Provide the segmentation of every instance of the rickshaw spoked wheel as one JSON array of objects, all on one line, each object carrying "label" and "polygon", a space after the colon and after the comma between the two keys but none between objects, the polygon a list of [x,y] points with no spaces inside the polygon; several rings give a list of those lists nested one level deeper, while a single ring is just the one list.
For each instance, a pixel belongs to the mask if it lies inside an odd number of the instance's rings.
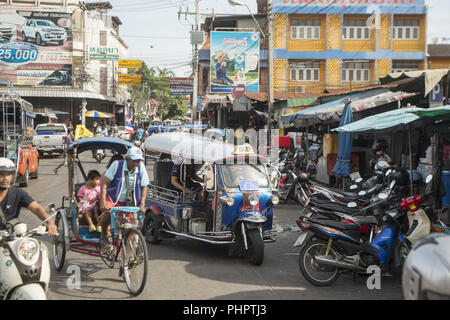
[{"label": "rickshaw spoked wheel", "polygon": [[58,236],[53,237],[52,249],[53,257],[53,262],[55,269],[59,272],[61,271],[64,265],[66,253],[66,240],[65,235],[67,230],[65,230],[65,225],[63,221],[62,213],[59,211],[55,217],[55,224],[57,227],[58,232]]}]

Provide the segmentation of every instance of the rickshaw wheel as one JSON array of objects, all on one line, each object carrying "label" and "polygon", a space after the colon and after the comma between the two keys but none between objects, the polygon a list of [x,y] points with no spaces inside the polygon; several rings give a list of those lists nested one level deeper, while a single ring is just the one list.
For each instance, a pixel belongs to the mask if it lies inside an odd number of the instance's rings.
[{"label": "rickshaw wheel", "polygon": [[263,240],[259,229],[251,229],[249,230],[248,231],[248,235],[251,242],[250,255],[250,262],[255,265],[260,265],[263,263],[264,257],[264,242]]},{"label": "rickshaw wheel", "polygon": [[57,227],[58,232],[58,236],[53,237],[52,249],[53,257],[53,262],[55,269],[59,272],[61,271],[64,265],[66,253],[66,240],[65,236],[66,232],[61,212],[58,212],[55,218],[55,224]]},{"label": "rickshaw wheel", "polygon": [[139,230],[129,229],[124,231],[125,232],[122,244],[122,257],[123,275],[129,292],[134,296],[138,296],[144,289],[147,280],[148,266],[148,253],[145,238]]}]

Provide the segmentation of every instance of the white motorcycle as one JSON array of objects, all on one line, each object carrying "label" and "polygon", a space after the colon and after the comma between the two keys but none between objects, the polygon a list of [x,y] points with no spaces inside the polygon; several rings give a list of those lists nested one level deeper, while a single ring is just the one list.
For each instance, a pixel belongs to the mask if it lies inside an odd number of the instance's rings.
[{"label": "white motorcycle", "polygon": [[[47,235],[46,226],[42,225],[38,227],[28,231],[26,223],[21,223],[17,218],[7,223],[7,230],[0,230],[0,300],[46,300],[46,293],[50,279],[50,267],[47,247],[41,242],[32,237]],[[47,220],[53,217],[56,213],[55,206],[52,204],[47,207],[53,214]]]}]

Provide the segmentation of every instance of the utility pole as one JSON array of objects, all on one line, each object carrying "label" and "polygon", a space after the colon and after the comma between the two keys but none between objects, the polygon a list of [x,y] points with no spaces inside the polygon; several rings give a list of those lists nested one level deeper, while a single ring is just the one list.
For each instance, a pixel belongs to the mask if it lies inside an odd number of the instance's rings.
[{"label": "utility pole", "polygon": [[272,145],[271,131],[272,123],[272,117],[274,96],[273,79],[273,25],[272,4],[272,0],[267,0],[268,28],[268,36],[269,40],[268,49],[268,139],[269,137],[268,144],[270,148]]},{"label": "utility pole", "polygon": [[[87,8],[84,2],[85,1],[79,1],[79,5],[82,11],[82,28],[81,33],[82,31],[83,47],[82,67],[81,78],[81,88],[84,93],[85,90],[85,82],[87,77],[86,72],[87,57],[86,38],[86,12]],[[82,99],[81,112],[81,117],[82,125],[85,126],[85,116],[87,103],[86,99]]]},{"label": "utility pole", "polygon": [[[198,84],[198,45],[196,42],[194,45],[194,78],[193,89],[192,110],[192,117],[191,121],[193,126],[195,122],[195,115],[197,110]],[[199,0],[195,0],[195,31],[200,31],[198,30],[199,20]]]}]

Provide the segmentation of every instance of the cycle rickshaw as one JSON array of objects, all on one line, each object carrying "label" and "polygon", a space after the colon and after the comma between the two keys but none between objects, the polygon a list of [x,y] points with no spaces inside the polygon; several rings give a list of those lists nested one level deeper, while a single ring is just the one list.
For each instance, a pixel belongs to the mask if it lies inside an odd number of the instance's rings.
[{"label": "cycle rickshaw", "polygon": [[[62,207],[58,209],[55,218],[55,222],[58,228],[59,235],[54,237],[52,246],[53,256],[53,263],[57,271],[61,271],[65,263],[67,252],[70,251],[100,257],[107,266],[112,269],[118,262],[120,266],[119,276],[123,276],[128,289],[132,295],[137,296],[144,290],[148,270],[147,247],[143,236],[140,231],[143,225],[144,215],[137,207],[118,207],[111,209],[111,219],[112,249],[105,252],[101,250],[99,245],[100,233],[96,232],[90,232],[87,226],[83,224],[83,220],[78,215],[78,204],[76,196],[78,191],[86,182],[87,178],[79,156],[82,153],[100,148],[124,155],[133,144],[124,140],[116,138],[96,137],[76,140],[66,151],[68,160],[68,185],[69,195],[64,197],[62,201]],[[77,174],[83,177],[81,183],[75,183]]]}]

